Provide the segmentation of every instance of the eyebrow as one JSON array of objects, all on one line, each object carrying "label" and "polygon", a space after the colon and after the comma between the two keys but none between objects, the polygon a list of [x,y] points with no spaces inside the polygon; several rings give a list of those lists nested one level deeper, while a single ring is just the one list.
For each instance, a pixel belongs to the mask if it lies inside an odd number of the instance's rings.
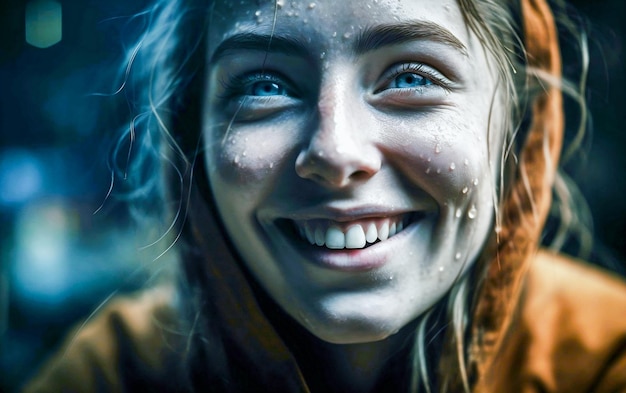
[{"label": "eyebrow", "polygon": [[[365,28],[356,38],[353,51],[358,55],[386,47],[400,44],[416,40],[428,40],[451,46],[460,51],[462,55],[467,56],[467,48],[457,37],[448,30],[435,23],[426,21],[408,21],[391,24],[383,24]],[[223,57],[227,55],[229,51],[250,50],[257,50],[294,55],[304,57],[310,55],[310,50],[305,42],[294,37],[288,36],[263,34],[248,32],[234,34],[221,42],[211,56],[210,63],[214,64]]]},{"label": "eyebrow", "polygon": [[415,40],[426,40],[440,43],[451,46],[460,51],[464,56],[468,56],[467,48],[453,33],[441,26],[435,23],[427,21],[408,21],[391,24],[382,24],[364,29],[357,38],[355,48],[356,54],[361,54],[385,47],[408,42]]}]

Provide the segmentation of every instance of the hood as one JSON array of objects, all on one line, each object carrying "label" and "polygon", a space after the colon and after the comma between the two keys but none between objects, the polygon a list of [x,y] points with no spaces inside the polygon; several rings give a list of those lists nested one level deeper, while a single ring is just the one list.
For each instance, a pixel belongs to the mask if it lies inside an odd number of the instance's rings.
[{"label": "hood", "polygon": [[[274,392],[304,392],[308,390],[293,356],[260,307],[252,284],[238,263],[212,204],[206,201],[210,191],[202,178],[207,179],[202,165],[196,165],[195,183],[189,192],[189,214],[183,228],[183,236],[191,239],[194,246],[183,250],[184,268],[191,293],[184,294],[194,299],[190,317],[193,344],[188,346],[191,372],[191,383],[196,386],[222,387],[217,391],[242,391],[271,386]],[[487,392],[497,356],[508,329],[523,286],[525,272],[538,247],[540,237],[551,203],[552,187],[561,148],[563,128],[562,96],[559,89],[547,86],[534,100],[532,108],[532,122],[520,152],[516,175],[501,206],[501,227],[487,247],[475,271],[482,272],[473,302],[469,335],[468,369],[473,391]],[[559,78],[561,69],[556,27],[551,11],[545,0],[521,0],[523,33],[530,67]],[[210,370],[193,368],[198,364],[209,365]],[[443,353],[441,362],[451,358],[448,353]],[[454,352],[451,347],[444,351]]]}]

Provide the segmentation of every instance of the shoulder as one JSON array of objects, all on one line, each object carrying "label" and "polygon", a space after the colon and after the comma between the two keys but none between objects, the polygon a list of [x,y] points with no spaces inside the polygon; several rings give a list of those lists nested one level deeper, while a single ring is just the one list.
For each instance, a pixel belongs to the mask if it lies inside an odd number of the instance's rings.
[{"label": "shoulder", "polygon": [[147,290],[133,296],[115,298],[85,323],[70,334],[59,352],[48,361],[34,380],[24,388],[26,392],[46,392],[67,391],[72,392],[105,391],[133,391],[138,388],[161,383],[159,379],[163,373],[158,371],[167,368],[169,363],[176,362],[179,344],[182,336],[179,332],[176,313],[173,303],[175,291],[170,287],[161,287]]},{"label": "shoulder", "polygon": [[626,391],[626,283],[620,278],[584,262],[542,250],[536,257],[529,271],[520,316],[520,333],[524,335],[526,364],[525,372],[541,384],[546,391],[565,392],[619,392]]}]

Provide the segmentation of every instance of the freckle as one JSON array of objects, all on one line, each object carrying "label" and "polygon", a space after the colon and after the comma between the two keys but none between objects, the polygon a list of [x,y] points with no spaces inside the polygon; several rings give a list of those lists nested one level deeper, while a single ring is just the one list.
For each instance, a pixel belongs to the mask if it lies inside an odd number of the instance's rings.
[{"label": "freckle", "polygon": [[454,162],[452,162],[449,167],[450,172],[451,171],[454,171],[456,167]]},{"label": "freckle", "polygon": [[464,194],[467,194],[469,190],[469,189],[468,187],[464,187],[462,190],[463,195]]},{"label": "freckle", "polygon": [[435,153],[438,154],[441,152],[441,146],[438,144],[436,144],[435,149]]}]

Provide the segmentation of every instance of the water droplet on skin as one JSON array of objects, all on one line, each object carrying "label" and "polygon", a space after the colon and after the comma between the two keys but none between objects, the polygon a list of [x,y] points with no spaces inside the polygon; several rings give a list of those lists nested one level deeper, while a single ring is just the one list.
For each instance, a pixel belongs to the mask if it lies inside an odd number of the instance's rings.
[{"label": "water droplet on skin", "polygon": [[244,151],[242,154],[243,157],[246,157],[247,155],[247,151]]},{"label": "water droplet on skin", "polygon": [[452,162],[449,167],[450,172],[451,171],[454,171],[456,167],[455,163],[453,162]]},{"label": "water droplet on skin", "polygon": [[441,168],[437,169],[436,173],[437,171],[437,174],[439,174],[441,173],[441,169],[439,169]]},{"label": "water droplet on skin", "polygon": [[430,163],[432,159],[430,156],[427,160],[427,162],[429,162]]},{"label": "water droplet on skin", "polygon": [[462,190],[463,195],[464,194],[467,194],[469,190],[469,189],[468,187],[464,187]]},{"label": "water droplet on skin", "polygon": [[347,32],[343,34],[343,38],[345,39],[349,39],[351,37],[352,33],[351,32]]},{"label": "water droplet on skin", "polygon": [[441,152],[441,146],[438,144],[436,144],[435,149],[435,153],[438,154]]},{"label": "water droplet on skin", "polygon": [[324,156],[324,152],[322,151],[320,151],[317,153],[318,157],[322,157]]},{"label": "water droplet on skin", "polygon": [[303,23],[306,24],[308,23],[308,19],[303,19]]},{"label": "water droplet on skin", "polygon": [[444,271],[444,267],[442,266],[439,267],[439,272],[443,272]]},{"label": "water droplet on skin", "polygon": [[392,281],[394,278],[394,276],[389,276],[389,280]]},{"label": "water droplet on skin", "polygon": [[257,10],[254,15],[258,17],[261,15],[261,11],[259,10]]},{"label": "water droplet on skin", "polygon": [[469,166],[469,160],[467,159],[464,160],[464,165],[467,166]]},{"label": "water droplet on skin", "polygon": [[472,219],[476,218],[477,214],[477,210],[475,206],[473,204],[472,206],[468,212],[468,216],[471,220]]},{"label": "water droplet on skin", "polygon": [[316,7],[316,4],[312,2],[312,4],[311,2],[308,6],[308,9],[312,9]]},{"label": "water droplet on skin", "polygon": [[449,12],[451,8],[450,5],[445,5],[445,7],[444,7],[447,12]]},{"label": "water droplet on skin", "polygon": [[236,155],[234,158],[233,162],[236,164],[238,164],[240,159],[239,155]]},{"label": "water droplet on skin", "polygon": [[458,251],[455,255],[455,260],[457,260],[457,261],[461,259],[461,253],[459,252]]},{"label": "water droplet on skin", "polygon": [[332,36],[333,38],[337,36],[337,32],[336,31],[332,33]]},{"label": "water droplet on skin", "polygon": [[320,59],[324,59],[326,55],[326,52],[321,52],[320,57]]},{"label": "water droplet on skin", "polygon": [[284,5],[284,0],[276,0],[276,7],[277,5],[278,9],[281,9]]},{"label": "water droplet on skin", "polygon": [[431,172],[431,168],[429,166],[425,171],[426,174],[429,174]]},{"label": "water droplet on skin", "polygon": [[495,233],[497,233],[497,234],[501,233],[502,229],[502,227],[498,225],[494,228]]},{"label": "water droplet on skin", "polygon": [[478,178],[475,178],[473,181],[473,185],[476,186],[480,183],[479,182]]},{"label": "water droplet on skin", "polygon": [[457,209],[455,213],[455,217],[458,218],[460,218],[462,214],[462,213],[461,209]]},{"label": "water droplet on skin", "polygon": [[269,168],[272,169],[274,167],[274,163],[273,162],[269,164]]}]

